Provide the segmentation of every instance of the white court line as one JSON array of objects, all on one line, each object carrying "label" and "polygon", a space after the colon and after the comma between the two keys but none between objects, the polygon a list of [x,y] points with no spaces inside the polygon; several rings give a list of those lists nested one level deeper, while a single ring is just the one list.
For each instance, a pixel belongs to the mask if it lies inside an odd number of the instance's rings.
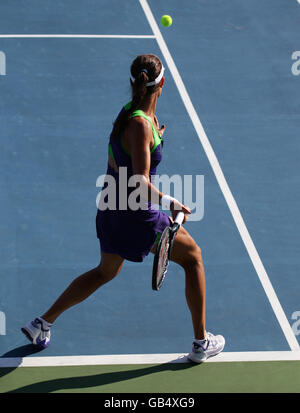
[{"label": "white court line", "polygon": [[0,38],[102,38],[125,39],[155,39],[155,35],[91,35],[63,34],[11,34],[0,34]]},{"label": "white court line", "polygon": [[146,0],[139,0],[157,41],[163,55],[167,63],[183,102],[189,115],[208,159],[216,177],[218,183],[226,201],[245,246],[274,312],[285,336],[291,350],[300,350],[299,344],[288,321],[271,283],[250,235],[234,198],[227,183],[219,163],[194,107],[188,94],[184,84],[153,15],[149,6]]},{"label": "white court line", "polygon": [[[77,366],[100,365],[122,365],[126,364],[130,365],[141,364],[185,363],[188,363],[187,354],[176,353],[170,354],[133,354],[86,356],[64,356],[12,358],[0,358],[0,367],[37,367],[60,366]],[[263,352],[224,352],[214,357],[209,358],[205,363],[230,362],[251,362],[274,361],[300,361],[300,351],[267,351]]]}]

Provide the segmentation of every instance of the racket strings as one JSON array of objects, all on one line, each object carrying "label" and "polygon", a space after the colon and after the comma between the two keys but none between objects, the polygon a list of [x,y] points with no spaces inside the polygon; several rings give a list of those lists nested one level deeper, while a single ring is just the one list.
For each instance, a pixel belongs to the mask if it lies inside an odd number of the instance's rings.
[{"label": "racket strings", "polygon": [[169,262],[168,260],[169,240],[169,235],[168,235],[162,239],[161,247],[159,255],[158,265],[157,272],[157,283],[159,286],[162,282],[166,274]]}]

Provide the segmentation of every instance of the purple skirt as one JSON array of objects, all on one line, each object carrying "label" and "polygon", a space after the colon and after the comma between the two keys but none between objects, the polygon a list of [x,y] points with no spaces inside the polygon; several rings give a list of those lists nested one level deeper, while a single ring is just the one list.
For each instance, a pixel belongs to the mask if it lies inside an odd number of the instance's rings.
[{"label": "purple skirt", "polygon": [[157,235],[162,233],[165,228],[171,224],[170,217],[164,212],[157,210],[141,210],[133,211],[127,210],[123,211],[119,210],[110,210],[108,209],[104,211],[98,210],[96,218],[96,223],[97,237],[99,238],[101,250],[106,253],[116,254],[127,260],[135,262],[142,262],[150,252],[156,240]]}]

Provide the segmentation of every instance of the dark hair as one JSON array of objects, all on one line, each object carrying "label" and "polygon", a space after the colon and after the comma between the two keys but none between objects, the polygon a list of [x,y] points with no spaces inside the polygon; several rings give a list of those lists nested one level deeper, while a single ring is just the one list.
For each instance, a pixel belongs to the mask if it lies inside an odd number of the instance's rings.
[{"label": "dark hair", "polygon": [[130,109],[128,110],[123,109],[118,116],[113,125],[113,129],[110,136],[110,141],[120,136],[126,127],[131,115],[133,111],[137,110],[145,97],[154,93],[158,90],[159,84],[151,86],[146,86],[147,83],[155,80],[159,75],[162,68],[162,64],[159,58],[152,54],[138,55],[131,65],[131,74],[135,81],[130,80],[132,91],[132,100]]}]

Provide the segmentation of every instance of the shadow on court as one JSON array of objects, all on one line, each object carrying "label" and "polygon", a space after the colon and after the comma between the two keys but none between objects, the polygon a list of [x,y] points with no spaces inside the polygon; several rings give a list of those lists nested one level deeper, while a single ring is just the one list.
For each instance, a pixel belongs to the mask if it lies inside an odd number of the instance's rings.
[{"label": "shadow on court", "polygon": [[31,344],[27,344],[13,349],[0,356],[0,358],[7,358],[11,357],[12,358],[16,358],[20,357],[20,358],[24,357],[43,351],[43,349],[40,349],[35,346]]},{"label": "shadow on court", "polygon": [[[100,373],[99,374],[74,377],[57,378],[30,384],[7,392],[8,393],[49,393],[61,390],[82,389],[102,386],[110,384],[120,383],[120,382],[138,378],[149,375],[166,371],[181,371],[195,367],[196,364],[188,362],[178,362],[178,360],[174,360],[174,362],[147,367],[137,368],[133,370],[120,371]],[[28,352],[27,355],[31,354],[29,348],[23,348],[29,346],[23,346],[1,356],[11,356],[11,354],[19,354],[23,351]],[[0,368],[0,377],[5,375],[16,369],[16,367],[12,368]],[[98,366],[100,371],[103,366]],[[98,388],[96,392],[100,392]]]},{"label": "shadow on court", "polygon": [[[35,346],[31,344],[27,344],[13,349],[0,356],[0,360],[2,358],[13,358],[20,359],[16,361],[21,365],[22,360],[24,356],[25,357],[39,352],[43,349],[39,349],[35,347]],[[0,378],[6,375],[15,370],[18,366],[14,366],[16,367],[6,367],[0,368]]]}]

